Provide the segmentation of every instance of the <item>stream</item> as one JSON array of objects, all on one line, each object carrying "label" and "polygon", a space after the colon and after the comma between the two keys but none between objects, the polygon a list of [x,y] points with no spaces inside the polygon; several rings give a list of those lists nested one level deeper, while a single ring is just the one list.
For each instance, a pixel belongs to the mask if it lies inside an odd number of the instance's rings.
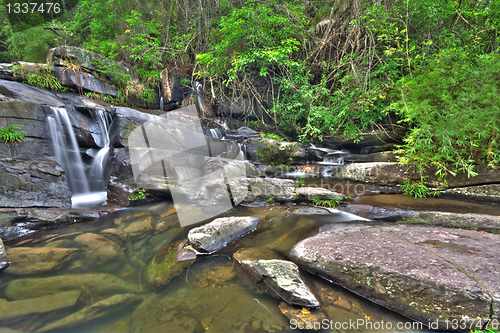
[{"label": "stream", "polygon": [[[258,292],[238,274],[231,256],[237,249],[259,247],[270,249],[285,257],[292,246],[300,240],[315,234],[319,226],[329,223],[338,223],[356,219],[355,215],[344,213],[331,213],[308,215],[313,207],[306,205],[285,205],[262,207],[237,207],[222,216],[235,216],[240,215],[260,217],[261,222],[257,230],[233,243],[215,254],[198,258],[191,266],[164,287],[156,288],[148,285],[144,277],[144,267],[158,249],[176,240],[185,238],[190,227],[180,228],[172,204],[167,202],[147,205],[121,210],[92,223],[77,224],[39,233],[32,241],[24,240],[24,247],[46,247],[79,248],[74,238],[85,233],[97,233],[110,228],[121,228],[148,217],[153,217],[157,226],[169,224],[163,232],[149,231],[136,238],[126,246],[124,259],[105,266],[92,264],[85,260],[82,253],[49,274],[30,275],[29,279],[56,277],[61,275],[72,274],[69,278],[78,280],[77,274],[109,273],[140,288],[141,301],[95,319],[76,325],[70,324],[54,331],[75,332],[232,332],[261,332],[265,331],[286,332],[294,329],[290,322],[278,309],[279,300]],[[323,279],[303,271],[302,275],[306,283],[318,297],[330,320],[324,332],[349,332],[360,331],[338,326],[343,323],[361,320],[373,323],[389,323],[394,329],[372,327],[372,332],[415,332],[420,328],[408,319],[381,307]],[[34,331],[67,315],[69,311],[56,311],[41,315],[36,314],[17,320],[4,321],[0,326],[17,331]],[[83,285],[78,287],[83,291],[77,304],[72,310],[74,312],[110,296],[91,292]],[[12,301],[6,293],[9,283],[19,278],[6,270],[0,277],[0,298],[6,298]],[[45,291],[43,282],[36,294],[42,295],[54,293],[48,283]],[[373,200],[385,196],[372,196]]]}]

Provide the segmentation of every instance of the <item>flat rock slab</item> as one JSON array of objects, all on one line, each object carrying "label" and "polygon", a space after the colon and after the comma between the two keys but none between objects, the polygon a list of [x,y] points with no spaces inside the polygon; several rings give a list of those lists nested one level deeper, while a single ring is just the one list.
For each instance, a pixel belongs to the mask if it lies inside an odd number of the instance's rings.
[{"label": "flat rock slab", "polygon": [[98,274],[77,274],[61,275],[52,277],[38,278],[26,278],[13,280],[7,286],[4,293],[8,300],[19,300],[32,298],[52,294],[58,292],[84,288],[93,294],[103,296],[115,293],[130,293],[139,294],[143,292],[139,286],[132,284],[112,275],[102,273]]},{"label": "flat rock slab", "polygon": [[228,244],[238,239],[256,229],[261,218],[244,216],[242,217],[226,217],[216,219],[202,226],[191,229],[188,234],[188,240],[195,249],[201,252],[211,253],[220,250]]},{"label": "flat rock slab", "polygon": [[0,237],[6,241],[10,241],[23,236],[29,235],[39,230],[47,229],[57,227],[62,225],[93,221],[106,215],[115,209],[103,208],[105,209],[77,209],[55,208],[0,208]]},{"label": "flat rock slab", "polygon": [[77,312],[57,321],[47,325],[37,330],[39,332],[51,331],[63,328],[69,328],[110,314],[121,310],[125,307],[142,300],[142,296],[131,294],[118,294],[98,302]]},{"label": "flat rock slab", "polygon": [[78,300],[82,291],[80,290],[71,290],[73,291],[61,292],[50,295],[24,300],[14,301],[10,302],[4,299],[0,299],[0,321],[25,317],[67,308],[74,306]]},{"label": "flat rock slab", "polygon": [[264,288],[270,295],[283,300],[292,305],[311,307],[318,307],[320,304],[304,282],[300,276],[300,272],[298,266],[294,263],[289,261],[273,259],[271,260],[243,261],[239,262],[247,268],[250,272],[259,282],[262,281],[269,288]]},{"label": "flat rock slab", "polygon": [[349,289],[372,301],[415,320],[425,323],[439,319],[440,329],[446,329],[445,320],[461,320],[472,321],[481,319],[483,323],[491,316],[498,318],[498,306],[500,299],[500,259],[495,249],[500,248],[500,236],[476,231],[445,228],[425,225],[387,225],[375,226],[359,223],[339,223],[328,225],[321,229],[321,233],[297,243],[290,252],[290,256],[296,263]]},{"label": "flat rock slab", "polygon": [[500,230],[500,216],[489,215],[485,214],[467,213],[457,213],[433,211],[415,211],[406,209],[392,208],[384,208],[367,205],[361,205],[351,204],[344,207],[339,207],[340,210],[361,216],[373,220],[377,220],[391,222],[399,222],[415,224],[429,224],[454,228],[470,229],[491,232],[495,232]]},{"label": "flat rock slab", "polygon": [[50,272],[58,269],[66,262],[72,258],[80,249],[68,248],[45,248],[23,247],[9,248],[7,252],[11,264],[6,270],[6,272],[19,275],[31,275]]}]

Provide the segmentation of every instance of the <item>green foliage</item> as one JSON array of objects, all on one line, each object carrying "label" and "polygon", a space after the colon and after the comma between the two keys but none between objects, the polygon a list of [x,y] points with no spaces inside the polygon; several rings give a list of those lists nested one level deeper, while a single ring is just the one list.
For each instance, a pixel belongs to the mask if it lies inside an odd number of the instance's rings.
[{"label": "green foliage", "polygon": [[27,132],[23,130],[22,131],[20,126],[12,125],[11,126],[5,127],[0,129],[0,138],[4,143],[5,144],[15,144],[21,142],[26,138]]},{"label": "green foliage", "polygon": [[270,196],[266,201],[269,203],[274,203],[275,197],[274,196]]},{"label": "green foliage", "polygon": [[401,190],[408,196],[412,196],[418,198],[423,198],[428,197],[431,193],[430,189],[424,184],[421,182],[417,182],[410,180],[406,180],[401,187]]},{"label": "green foliage", "polygon": [[37,26],[20,32],[13,33],[8,40],[10,56],[16,60],[38,63],[45,63],[47,54],[49,50],[57,45],[56,36],[50,31],[46,30],[41,26]]},{"label": "green foliage", "polygon": [[475,329],[470,332],[472,333],[498,333],[500,332],[498,328],[490,328],[492,327],[488,328],[484,330],[479,330]]},{"label": "green foliage", "polygon": [[281,141],[288,141],[288,138],[281,137],[279,134],[271,133],[261,133],[261,136],[265,137],[264,136],[274,140]]},{"label": "green foliage", "polygon": [[343,201],[348,201],[353,200],[353,197],[349,196],[344,196]]},{"label": "green foliage", "polygon": [[62,90],[62,86],[55,76],[48,74],[40,73],[42,74],[32,73],[28,73],[27,76],[27,83],[30,85],[45,89],[50,89],[54,91],[58,91]]},{"label": "green foliage", "polygon": [[451,49],[442,51],[418,77],[405,79],[402,85],[402,100],[398,104],[399,108],[398,112],[404,122],[413,127],[405,140],[404,150],[407,155],[401,159],[401,163],[415,165],[422,175],[427,168],[433,167],[440,178],[444,178],[449,174],[455,176],[459,171],[471,176],[475,175],[474,164],[487,164],[494,167],[500,163],[500,82],[497,78],[500,74],[500,54],[491,54],[478,56],[470,53],[465,49]]},{"label": "green foliage", "polygon": [[316,198],[311,200],[315,205],[323,207],[335,208],[336,206],[340,204],[340,202],[339,198],[334,198],[329,200],[325,199],[320,199]]},{"label": "green foliage", "polygon": [[131,194],[129,198],[132,201],[142,200],[146,199],[147,196],[145,192],[145,189],[137,187]]},{"label": "green foliage", "polygon": [[299,183],[299,187],[304,187],[305,185],[305,183],[303,179],[301,178],[300,177]]},{"label": "green foliage", "polygon": [[303,5],[298,1],[281,2],[276,0],[271,0],[263,3],[252,0],[248,0],[241,8],[235,8],[226,16],[221,17],[218,27],[211,33],[215,40],[212,44],[209,52],[197,55],[197,59],[202,68],[201,75],[226,77],[226,83],[236,80],[248,72],[254,72],[261,76],[265,76],[274,68],[289,61],[293,53],[299,49],[301,35],[305,33],[306,19],[303,10]]}]

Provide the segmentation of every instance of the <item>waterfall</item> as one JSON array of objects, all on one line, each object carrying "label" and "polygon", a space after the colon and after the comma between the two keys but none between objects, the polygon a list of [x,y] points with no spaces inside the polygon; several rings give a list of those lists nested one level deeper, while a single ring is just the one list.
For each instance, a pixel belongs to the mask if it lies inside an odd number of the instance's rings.
[{"label": "waterfall", "polygon": [[160,97],[160,110],[163,111],[164,111],[164,104],[163,97]]},{"label": "waterfall", "polygon": [[217,128],[210,128],[209,131],[212,137],[218,139],[222,139],[223,137],[222,132]]},{"label": "waterfall", "polygon": [[98,206],[105,202],[107,197],[104,175],[104,168],[110,148],[109,145],[110,141],[109,136],[110,119],[109,115],[102,111],[96,113],[97,122],[102,134],[102,144],[103,148],[97,153],[90,167],[88,175],[85,172],[85,168],[75,134],[66,109],[62,108],[55,108],[51,107],[54,116],[48,116],[48,121],[51,137],[53,141],[55,154],[55,158],[65,171],[72,194],[72,207],[78,208]]},{"label": "waterfall", "polygon": [[70,189],[74,195],[77,194],[90,192],[87,178],[84,171],[84,167],[79,148],[67,111],[63,108],[50,108],[54,113],[54,117],[49,116],[48,119],[51,137],[53,141],[56,161],[62,166],[65,171],[69,184]]},{"label": "waterfall", "polygon": [[198,104],[202,114],[202,118],[206,117],[204,116],[205,112],[202,99],[201,100],[201,95],[203,87],[202,84],[198,81],[197,80],[194,84],[194,87],[197,93],[197,98]]}]

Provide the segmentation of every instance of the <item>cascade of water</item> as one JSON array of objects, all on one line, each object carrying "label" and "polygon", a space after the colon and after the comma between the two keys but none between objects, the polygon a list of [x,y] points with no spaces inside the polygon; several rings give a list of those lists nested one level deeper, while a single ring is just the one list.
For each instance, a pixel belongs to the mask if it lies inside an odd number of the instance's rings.
[{"label": "cascade of water", "polygon": [[58,162],[65,170],[72,195],[72,206],[76,208],[87,207],[101,205],[107,199],[107,195],[104,178],[104,166],[110,148],[109,145],[110,141],[109,136],[110,119],[109,115],[100,110],[96,115],[97,121],[102,133],[102,143],[103,147],[95,157],[89,171],[89,177],[87,177],[81,155],[77,140],[66,109],[62,108],[51,108],[55,117],[48,116],[48,122],[52,139],[54,144],[55,157]]},{"label": "cascade of water", "polygon": [[89,189],[87,178],[84,171],[84,167],[79,148],[67,111],[63,108],[51,108],[54,114],[54,117],[48,117],[48,121],[51,135],[53,141],[56,161],[62,166],[66,173],[70,189],[73,194],[88,193]]},{"label": "cascade of water", "polygon": [[222,139],[223,137],[222,132],[217,128],[210,128],[209,130],[212,137],[218,139]]},{"label": "cascade of water", "polygon": [[205,111],[204,109],[203,102],[201,98],[202,88],[203,90],[203,85],[198,81],[197,80],[194,84],[194,87],[197,93],[197,98],[198,104],[202,114],[202,118],[204,118]]},{"label": "cascade of water", "polygon": [[163,97],[160,97],[160,110],[163,111],[164,111],[164,104]]}]

